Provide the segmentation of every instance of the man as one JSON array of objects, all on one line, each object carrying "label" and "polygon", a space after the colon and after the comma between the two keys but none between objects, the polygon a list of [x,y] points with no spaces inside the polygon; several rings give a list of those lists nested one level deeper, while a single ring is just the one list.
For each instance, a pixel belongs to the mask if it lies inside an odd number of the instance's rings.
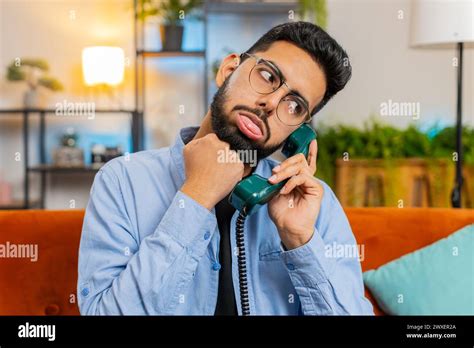
[{"label": "man", "polygon": [[[245,221],[245,236],[249,310],[251,314],[310,315],[372,314],[372,307],[364,295],[360,264],[353,255],[336,257],[326,249],[335,245],[356,245],[346,217],[334,194],[326,184],[315,178],[317,150],[316,140],[311,143],[308,158],[300,154],[291,157],[279,164],[267,157],[278,149],[289,135],[325,105],[350,80],[351,70],[346,53],[326,32],[311,23],[295,22],[280,25],[270,30],[242,55],[230,54],[221,63],[216,79],[219,89],[199,128],[183,128],[171,147],[142,152],[110,161],[98,173],[94,182],[84,221],[80,247],[78,290],[81,314],[146,314],[241,315],[235,224],[238,213],[228,202],[229,193],[242,178],[256,172],[274,184],[289,179],[277,196]],[[254,167],[248,156],[220,157],[224,153],[245,153],[256,154],[258,165]]]}]

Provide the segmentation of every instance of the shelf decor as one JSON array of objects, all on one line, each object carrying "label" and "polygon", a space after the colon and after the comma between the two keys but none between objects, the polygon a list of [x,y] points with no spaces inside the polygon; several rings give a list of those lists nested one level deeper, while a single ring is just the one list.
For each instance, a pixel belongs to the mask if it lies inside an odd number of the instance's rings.
[{"label": "shelf decor", "polygon": [[[46,198],[47,175],[54,175],[59,174],[63,175],[76,174],[90,175],[96,173],[100,167],[99,165],[65,166],[60,166],[47,163],[46,154],[47,119],[56,114],[57,109],[48,109],[36,108],[32,109],[16,108],[0,110],[0,118],[4,115],[15,115],[22,119],[22,141],[23,145],[22,150],[25,155],[23,162],[23,198],[19,200],[13,197],[5,200],[0,199],[0,210],[11,209],[31,209],[35,208],[44,209]],[[132,140],[132,153],[138,150],[137,146],[140,135],[136,122],[140,121],[141,115],[134,110],[122,109],[96,109],[94,113],[101,117],[106,117],[119,114],[126,117],[131,118],[130,128]],[[39,148],[39,163],[31,164],[29,159],[29,155],[32,147],[30,143],[30,119],[39,116],[38,144],[33,148]],[[39,195],[35,198],[31,198],[30,187],[31,182],[30,173],[36,173],[40,178],[40,184]],[[63,142],[70,146],[76,144],[76,137],[64,137]],[[14,196],[11,191],[7,196]],[[0,183],[0,191],[4,191]]]},{"label": "shelf decor", "polygon": [[53,160],[54,166],[61,167],[84,167],[84,154],[83,150],[76,146],[77,145],[78,135],[72,128],[68,128],[66,132],[62,137],[61,142],[61,146],[53,150]]},{"label": "shelf decor", "polygon": [[190,0],[186,1],[176,0],[141,0],[141,11],[138,12],[138,18],[144,20],[149,17],[158,17],[162,18],[163,22],[160,26],[160,32],[162,47],[163,51],[182,51],[182,41],[184,29],[182,22],[185,18],[197,17],[196,12],[203,4],[203,0]]},{"label": "shelf decor", "polygon": [[38,94],[38,89],[40,86],[53,91],[58,91],[63,90],[63,85],[56,79],[46,74],[49,70],[49,64],[43,59],[16,58],[7,68],[6,80],[14,82],[19,81],[25,81],[29,88],[24,95],[24,108],[35,108],[39,107]]}]

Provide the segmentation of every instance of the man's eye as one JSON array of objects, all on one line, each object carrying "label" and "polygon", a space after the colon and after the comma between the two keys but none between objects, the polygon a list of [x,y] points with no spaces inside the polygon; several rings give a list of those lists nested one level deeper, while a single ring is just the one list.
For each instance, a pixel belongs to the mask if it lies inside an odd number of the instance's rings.
[{"label": "man's eye", "polygon": [[288,112],[293,115],[293,114],[300,115],[303,109],[301,105],[296,101],[294,100],[290,100],[288,104]]},{"label": "man's eye", "polygon": [[274,83],[275,79],[273,74],[270,72],[266,70],[261,70],[260,73],[261,76],[267,81],[271,83]]}]

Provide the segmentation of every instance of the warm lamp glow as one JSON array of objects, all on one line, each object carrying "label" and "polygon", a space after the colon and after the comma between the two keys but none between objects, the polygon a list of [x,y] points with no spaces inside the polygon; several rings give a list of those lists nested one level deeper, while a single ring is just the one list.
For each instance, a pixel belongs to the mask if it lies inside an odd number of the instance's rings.
[{"label": "warm lamp glow", "polygon": [[96,46],[94,47],[87,47],[83,49],[82,56],[83,75],[86,85],[92,86],[98,84],[117,85],[122,82],[124,74],[124,50],[118,47]]}]

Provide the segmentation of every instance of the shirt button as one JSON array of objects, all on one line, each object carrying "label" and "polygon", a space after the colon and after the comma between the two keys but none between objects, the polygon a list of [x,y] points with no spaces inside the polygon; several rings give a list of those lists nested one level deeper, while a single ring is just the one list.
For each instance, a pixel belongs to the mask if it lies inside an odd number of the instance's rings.
[{"label": "shirt button", "polygon": [[286,264],[288,269],[292,271],[296,269],[295,268],[294,264],[290,263],[288,263]]},{"label": "shirt button", "polygon": [[89,292],[89,289],[87,288],[83,288],[85,289],[82,289],[81,293],[84,297],[88,296]]},{"label": "shirt button", "polygon": [[212,265],[212,269],[215,271],[217,271],[221,269],[221,265],[217,262]]},{"label": "shirt button", "polygon": [[210,232],[206,232],[204,235],[204,239],[207,240],[208,240],[210,236]]}]

